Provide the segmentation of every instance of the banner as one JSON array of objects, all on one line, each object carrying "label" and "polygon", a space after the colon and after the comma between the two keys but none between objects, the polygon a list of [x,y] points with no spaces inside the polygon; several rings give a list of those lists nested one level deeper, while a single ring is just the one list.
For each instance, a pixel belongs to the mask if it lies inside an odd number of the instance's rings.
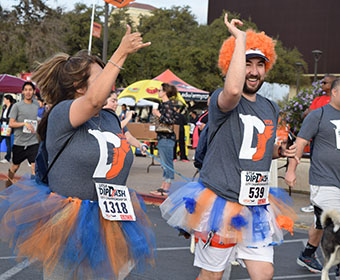
[{"label": "banner", "polygon": [[101,24],[94,22],[93,25],[93,30],[92,35],[97,38],[100,38],[101,36],[101,28],[102,28]]},{"label": "banner", "polygon": [[104,0],[106,3],[111,4],[119,8],[124,7],[134,0]]}]

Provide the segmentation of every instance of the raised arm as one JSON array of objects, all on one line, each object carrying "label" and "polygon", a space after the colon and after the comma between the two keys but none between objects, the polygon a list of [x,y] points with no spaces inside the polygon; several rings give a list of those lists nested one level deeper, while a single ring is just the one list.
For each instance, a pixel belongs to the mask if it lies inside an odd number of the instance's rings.
[{"label": "raised arm", "polygon": [[119,46],[110,59],[106,66],[102,70],[99,65],[95,64],[91,69],[91,76],[89,79],[89,84],[87,88],[85,88],[78,92],[81,97],[77,98],[72,104],[70,110],[70,122],[73,127],[77,127],[85,122],[100,111],[107,98],[126,59],[128,55],[133,53],[151,44],[150,42],[146,43],[142,43],[142,38],[140,33],[131,33],[131,28],[127,25],[127,30]]},{"label": "raised arm", "polygon": [[229,22],[227,13],[225,16],[225,23],[231,35],[235,37],[235,47],[233,55],[230,64],[229,68],[226,75],[224,86],[222,93],[218,96],[218,105],[221,111],[226,112],[231,110],[236,107],[241,97],[245,80],[246,68],[246,60],[245,56],[246,48],[246,33],[238,29],[237,26],[238,25],[242,26],[243,24],[240,20],[234,19]]}]

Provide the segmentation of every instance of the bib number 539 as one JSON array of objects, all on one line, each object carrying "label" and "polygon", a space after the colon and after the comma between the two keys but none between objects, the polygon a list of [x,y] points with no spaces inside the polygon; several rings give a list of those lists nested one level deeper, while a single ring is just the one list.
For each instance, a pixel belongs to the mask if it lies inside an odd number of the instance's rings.
[{"label": "bib number 539", "polygon": [[263,198],[264,196],[265,188],[263,187],[250,187],[249,190],[249,198]]}]

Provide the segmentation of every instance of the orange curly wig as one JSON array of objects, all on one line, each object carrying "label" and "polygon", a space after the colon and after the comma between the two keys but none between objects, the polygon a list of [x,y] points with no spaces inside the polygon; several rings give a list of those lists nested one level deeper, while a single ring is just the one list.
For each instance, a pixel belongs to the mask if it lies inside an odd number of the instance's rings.
[{"label": "orange curly wig", "polygon": [[[270,60],[266,64],[265,68],[267,73],[272,67],[275,63],[276,59],[276,55],[275,48],[276,41],[264,34],[264,32],[258,33],[250,29],[246,31],[247,38],[246,36],[246,50],[253,49],[258,49]],[[219,60],[218,65],[224,75],[226,75],[234,51],[235,45],[235,37],[232,36],[225,40],[221,48],[219,56]]]}]

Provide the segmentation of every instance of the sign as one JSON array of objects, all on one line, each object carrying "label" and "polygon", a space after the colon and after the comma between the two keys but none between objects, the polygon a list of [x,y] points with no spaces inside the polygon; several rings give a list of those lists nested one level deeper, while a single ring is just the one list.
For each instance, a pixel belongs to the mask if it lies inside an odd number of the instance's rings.
[{"label": "sign", "polygon": [[101,28],[102,28],[101,24],[94,22],[93,23],[93,30],[92,35],[97,38],[100,38],[101,36]]}]

